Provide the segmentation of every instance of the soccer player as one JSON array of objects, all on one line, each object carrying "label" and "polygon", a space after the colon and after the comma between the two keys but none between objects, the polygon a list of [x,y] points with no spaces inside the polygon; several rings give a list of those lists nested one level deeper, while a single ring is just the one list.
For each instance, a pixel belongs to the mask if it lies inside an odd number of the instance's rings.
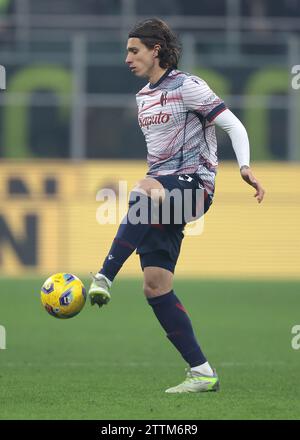
[{"label": "soccer player", "polygon": [[[167,389],[167,393],[215,391],[219,388],[219,378],[205,357],[193,331],[192,324],[182,304],[173,290],[173,276],[181,245],[184,226],[190,219],[181,215],[181,223],[175,222],[176,209],[184,205],[187,192],[192,195],[190,202],[194,218],[207,212],[213,200],[217,162],[217,145],[214,126],[217,125],[227,132],[230,137],[238,162],[242,179],[255,189],[255,197],[259,203],[263,200],[264,190],[259,182],[254,176],[249,165],[249,144],[246,130],[240,121],[202,79],[177,69],[180,52],[179,44],[172,30],[160,19],[148,19],[136,25],[131,31],[128,38],[126,64],[136,76],[145,78],[149,83],[136,95],[138,111],[138,121],[146,140],[148,153],[147,159],[149,167],[146,177],[139,181],[130,193],[128,213],[120,225],[115,238],[100,271],[95,275],[89,291],[90,303],[101,305],[109,303],[111,284],[124,263],[135,249],[139,255],[144,277],[144,292],[149,304],[170,341],[180,353],[189,366],[186,379],[177,386]],[[136,215],[138,206],[162,208],[168,194],[175,189],[181,193],[183,204],[174,198],[174,204],[169,205],[172,212],[168,222],[162,222],[161,211],[154,222],[149,214],[146,221],[137,222],[132,220]],[[196,191],[202,191],[203,206],[200,210]]]}]

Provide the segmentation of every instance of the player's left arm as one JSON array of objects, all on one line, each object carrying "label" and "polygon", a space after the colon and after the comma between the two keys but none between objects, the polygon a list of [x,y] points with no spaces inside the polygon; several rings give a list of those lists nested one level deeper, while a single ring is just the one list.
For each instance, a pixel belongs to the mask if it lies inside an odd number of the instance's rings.
[{"label": "player's left arm", "polygon": [[257,200],[260,204],[264,197],[265,191],[259,181],[255,177],[250,167],[250,153],[249,142],[247,132],[244,126],[238,118],[237,118],[228,108],[214,118],[213,122],[222,129],[227,132],[231,140],[233,148],[235,152],[240,169],[241,176],[245,182],[252,186],[256,191],[254,196]]}]

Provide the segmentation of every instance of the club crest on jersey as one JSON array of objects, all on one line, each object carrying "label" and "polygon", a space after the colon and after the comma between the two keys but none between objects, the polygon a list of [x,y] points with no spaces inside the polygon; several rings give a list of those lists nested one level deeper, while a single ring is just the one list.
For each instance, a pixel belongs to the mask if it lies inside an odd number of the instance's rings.
[{"label": "club crest on jersey", "polygon": [[166,91],[167,92],[163,92],[161,95],[160,102],[161,106],[163,106],[167,104],[167,96],[168,92]]}]

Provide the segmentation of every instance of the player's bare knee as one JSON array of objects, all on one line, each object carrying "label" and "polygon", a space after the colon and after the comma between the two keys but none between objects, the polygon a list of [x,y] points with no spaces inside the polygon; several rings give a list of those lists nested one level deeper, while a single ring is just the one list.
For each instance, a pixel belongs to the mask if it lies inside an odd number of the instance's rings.
[{"label": "player's bare knee", "polygon": [[173,278],[173,274],[165,269],[154,267],[146,267],[144,270],[144,293],[147,298],[155,297],[160,296],[171,291],[172,289]]},{"label": "player's bare knee", "polygon": [[151,298],[157,296],[159,296],[160,292],[160,287],[157,283],[149,281],[150,282],[144,282],[144,293],[147,298]]}]

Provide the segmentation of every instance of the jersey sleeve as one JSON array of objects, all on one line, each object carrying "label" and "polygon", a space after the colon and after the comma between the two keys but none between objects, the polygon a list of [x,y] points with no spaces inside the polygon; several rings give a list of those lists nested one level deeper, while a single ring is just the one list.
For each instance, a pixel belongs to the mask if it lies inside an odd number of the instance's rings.
[{"label": "jersey sleeve", "polygon": [[196,112],[200,114],[204,117],[210,122],[212,122],[216,116],[223,112],[226,108],[224,101],[217,96],[210,88],[205,81],[199,78],[195,77],[187,77],[183,83],[181,92],[183,101],[185,106],[187,110]]},{"label": "jersey sleeve", "polygon": [[214,119],[214,124],[223,129],[229,136],[232,142],[232,146],[234,150],[240,167],[244,166],[242,165],[250,166],[250,152],[249,141],[246,129],[240,120],[228,109]]}]

